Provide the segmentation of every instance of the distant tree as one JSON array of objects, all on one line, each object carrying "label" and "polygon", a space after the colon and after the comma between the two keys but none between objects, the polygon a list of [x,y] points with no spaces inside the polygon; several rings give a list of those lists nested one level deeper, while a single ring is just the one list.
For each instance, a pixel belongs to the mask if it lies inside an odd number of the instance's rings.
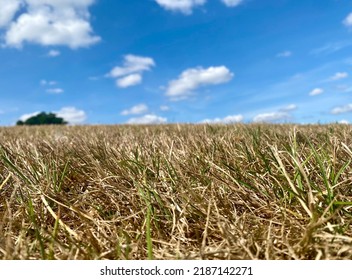
[{"label": "distant tree", "polygon": [[24,121],[19,120],[16,124],[19,125],[64,125],[68,123],[62,118],[58,117],[54,114],[52,113],[48,113],[42,112],[37,115],[32,117],[31,117]]}]

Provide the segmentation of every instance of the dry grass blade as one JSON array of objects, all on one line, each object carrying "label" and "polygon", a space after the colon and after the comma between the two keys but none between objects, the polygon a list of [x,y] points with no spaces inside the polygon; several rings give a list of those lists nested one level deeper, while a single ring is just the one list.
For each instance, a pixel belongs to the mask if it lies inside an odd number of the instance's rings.
[{"label": "dry grass blade", "polygon": [[69,227],[65,224],[64,224],[62,220],[57,216],[49,205],[49,204],[43,195],[41,195],[41,199],[44,204],[44,205],[49,212],[55,220],[56,221],[70,234],[78,240],[79,240],[80,236]]},{"label": "dry grass blade", "polygon": [[12,177],[11,172],[1,184],[0,187],[0,191],[1,191],[3,187],[4,187],[11,177],[11,175]]},{"label": "dry grass blade", "polygon": [[15,127],[1,128],[0,169],[0,259],[275,259],[352,259],[352,189],[352,127],[347,125],[309,125],[305,126],[256,124],[218,125],[177,125],[152,126],[121,126]]}]

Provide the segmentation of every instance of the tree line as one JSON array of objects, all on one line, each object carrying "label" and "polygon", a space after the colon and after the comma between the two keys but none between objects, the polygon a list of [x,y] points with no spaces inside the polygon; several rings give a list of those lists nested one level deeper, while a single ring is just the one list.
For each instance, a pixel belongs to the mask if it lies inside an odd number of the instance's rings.
[{"label": "tree line", "polygon": [[42,112],[38,114],[27,119],[23,121],[21,120],[17,121],[16,125],[20,125],[18,126],[25,125],[64,125],[68,123],[62,118],[60,117],[55,116],[57,115],[53,113],[51,113]]}]

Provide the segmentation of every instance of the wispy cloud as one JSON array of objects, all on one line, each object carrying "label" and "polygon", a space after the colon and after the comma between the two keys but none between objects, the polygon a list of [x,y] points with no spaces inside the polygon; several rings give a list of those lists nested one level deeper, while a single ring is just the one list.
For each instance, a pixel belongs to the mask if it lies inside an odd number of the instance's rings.
[{"label": "wispy cloud", "polygon": [[329,80],[334,81],[335,81],[347,78],[350,75],[346,72],[337,72],[336,74],[329,78]]},{"label": "wispy cloud", "polygon": [[233,78],[234,74],[225,66],[219,66],[217,67],[210,67],[206,69],[201,67],[188,69],[182,72],[178,78],[178,79],[170,81],[168,86],[166,90],[166,96],[170,97],[174,101],[183,99],[188,98],[191,93],[195,90],[200,87],[212,85],[216,85],[229,82]]},{"label": "wispy cloud", "polygon": [[288,105],[280,109],[280,111],[285,112],[290,112],[296,110],[298,108],[296,104],[291,104],[289,105]]},{"label": "wispy cloud", "polygon": [[340,41],[336,42],[331,42],[324,45],[311,51],[311,54],[316,55],[326,55],[331,54],[337,52],[341,50],[352,46],[352,41]]},{"label": "wispy cloud", "polygon": [[145,57],[133,55],[129,54],[129,55],[124,56],[123,66],[118,66],[113,68],[107,75],[107,77],[113,78],[117,79],[116,83],[118,87],[124,88],[136,85],[142,83],[142,73],[146,71],[150,71],[152,67],[156,65],[153,59],[149,57]]},{"label": "wispy cloud", "polygon": [[141,117],[132,118],[127,121],[128,124],[163,124],[167,122],[167,118],[162,117],[152,114],[148,114]]},{"label": "wispy cloud", "polygon": [[264,113],[256,115],[253,119],[253,122],[260,122],[258,123],[267,122],[274,122],[287,121],[290,117],[290,115],[286,112],[271,112],[269,113]]},{"label": "wispy cloud", "polygon": [[51,88],[46,90],[47,93],[56,94],[60,94],[64,92],[64,90],[60,88]]},{"label": "wispy cloud", "polygon": [[50,50],[47,54],[47,56],[52,57],[57,57],[61,55],[61,52],[57,50]]},{"label": "wispy cloud", "polygon": [[121,115],[133,115],[144,114],[148,112],[148,106],[144,104],[138,104],[129,109],[123,110],[121,113]]},{"label": "wispy cloud", "polygon": [[160,110],[163,111],[169,111],[170,110],[169,106],[163,105],[161,107],[160,105]]},{"label": "wispy cloud", "polygon": [[207,119],[202,120],[200,123],[217,124],[219,123],[228,124],[242,122],[244,118],[242,115],[231,115],[223,118]]},{"label": "wispy cloud", "polygon": [[344,124],[348,125],[349,123],[349,121],[347,120],[341,120],[337,122],[340,124]]},{"label": "wispy cloud", "polygon": [[309,94],[310,96],[314,96],[322,94],[324,91],[322,88],[316,88],[312,90]]},{"label": "wispy cloud", "polygon": [[276,56],[279,58],[286,58],[291,57],[293,53],[290,51],[285,51],[278,53]]},{"label": "wispy cloud", "polygon": [[57,84],[57,81],[53,81],[41,80],[40,83],[42,86],[52,86]]},{"label": "wispy cloud", "polygon": [[340,107],[336,107],[332,109],[331,113],[335,115],[337,114],[341,114],[348,113],[352,112],[352,104],[348,104]]},{"label": "wispy cloud", "polygon": [[278,122],[288,121],[288,120],[292,119],[292,117],[291,113],[296,110],[297,110],[298,106],[295,104],[290,104],[288,105],[283,107],[274,112],[270,112],[258,114],[253,118],[253,122],[263,123]]},{"label": "wispy cloud", "polygon": [[235,7],[241,4],[242,2],[243,4],[243,0],[221,0],[226,6],[231,7]]},{"label": "wispy cloud", "polygon": [[[155,0],[156,4],[157,3],[162,7],[167,10],[175,12],[180,12],[186,15],[188,15],[192,14],[194,8],[202,6],[206,4],[207,0]],[[222,4],[223,3],[228,7],[235,7],[239,5],[245,1],[243,0],[221,0]]]},{"label": "wispy cloud", "polygon": [[121,88],[125,88],[137,85],[141,83],[142,82],[142,78],[141,74],[131,74],[129,75],[124,77],[116,80],[116,85]]},{"label": "wispy cloud", "polygon": [[352,26],[352,13],[351,13],[343,20],[343,24],[349,27]]}]

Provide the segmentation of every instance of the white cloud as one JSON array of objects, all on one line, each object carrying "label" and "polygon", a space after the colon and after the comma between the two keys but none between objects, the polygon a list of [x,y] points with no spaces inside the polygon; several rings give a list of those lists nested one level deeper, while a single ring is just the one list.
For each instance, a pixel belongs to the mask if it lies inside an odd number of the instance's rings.
[{"label": "white cloud", "polygon": [[242,0],[221,0],[226,6],[231,7],[235,7],[242,3],[244,1]]},{"label": "white cloud", "polygon": [[313,96],[322,94],[324,91],[324,90],[320,88],[316,88],[312,90],[309,94],[309,95]]},{"label": "white cloud", "polygon": [[142,72],[152,70],[150,69],[156,65],[153,59],[149,57],[143,57],[129,54],[129,55],[124,56],[124,61],[123,66],[118,66],[113,68],[106,76],[112,78],[116,78],[123,77],[116,80],[116,85],[121,88],[125,88],[139,84],[142,82]]},{"label": "white cloud", "polygon": [[58,84],[56,83],[58,82],[54,81],[41,80],[40,83],[42,86],[52,86]]},{"label": "white cloud", "polygon": [[297,110],[298,106],[295,104],[290,104],[286,106],[279,109],[278,111],[274,112],[264,113],[256,115],[253,119],[253,122],[265,123],[268,122],[281,122],[286,121],[290,119],[292,119],[291,112]]},{"label": "white cloud", "polygon": [[335,81],[343,79],[348,77],[349,76],[347,72],[337,72],[334,76],[330,77],[330,80]]},{"label": "white cloud", "polygon": [[[79,110],[74,107],[65,107],[54,113],[55,113],[57,117],[61,117],[62,118],[70,124],[77,124],[81,123],[85,121],[87,117],[84,111],[83,110]],[[28,119],[41,113],[40,111],[22,115],[18,120],[25,121]]]},{"label": "white cloud", "polygon": [[206,69],[200,67],[188,69],[181,73],[178,79],[170,81],[168,86],[166,90],[166,95],[170,97],[173,100],[178,100],[187,98],[193,91],[200,87],[210,85],[215,85],[224,83],[228,82],[233,78],[234,74],[230,72],[230,70],[224,66],[217,67],[210,67]]},{"label": "white cloud", "polygon": [[108,76],[115,78],[127,75],[134,73],[140,73],[145,71],[149,71],[155,64],[154,60],[151,58],[132,55],[126,55],[124,58],[124,62],[122,67],[119,66],[112,69]]},{"label": "white cloud", "polygon": [[337,85],[335,88],[339,91],[341,92],[348,93],[352,92],[352,87],[348,85],[344,84],[340,84],[342,85]]},{"label": "white cloud", "polygon": [[15,14],[19,9],[21,5],[22,0],[0,0],[0,28],[6,26],[12,21]]},{"label": "white cloud", "polygon": [[340,114],[352,112],[352,104],[347,104],[347,105],[339,107],[336,107],[332,109],[331,113],[334,114]]},{"label": "white cloud", "polygon": [[337,122],[340,124],[347,124],[345,125],[349,124],[349,121],[348,120],[341,120]]},{"label": "white cloud", "polygon": [[121,112],[121,115],[133,115],[144,114],[148,112],[148,106],[144,104],[138,104],[129,109],[125,110]]},{"label": "white cloud", "polygon": [[20,116],[19,120],[23,121],[23,122],[30,118],[35,116],[41,113],[40,111],[36,111],[36,112],[25,114],[21,116]]},{"label": "white cloud", "polygon": [[141,117],[133,118],[132,118],[127,121],[128,124],[162,124],[167,122],[167,118],[164,118],[156,115],[150,114],[148,114]]},{"label": "white cloud", "polygon": [[[94,35],[90,22],[89,23],[90,15],[88,9],[96,0],[21,0],[19,5],[16,0],[17,6],[14,3],[9,10],[4,12],[1,6],[1,11],[6,15],[0,15],[0,18],[5,26],[5,33],[4,38],[6,46],[21,48],[25,42],[47,46],[62,45],[72,48],[87,47],[100,41],[99,37]],[[6,4],[9,0],[0,0]],[[16,12],[20,13],[14,18]],[[6,6],[9,7],[8,3]]]},{"label": "white cloud", "polygon": [[352,26],[352,13],[350,13],[344,20],[344,22],[343,20],[344,25],[348,26]]},{"label": "white cloud", "polygon": [[61,52],[57,50],[50,50],[47,55],[50,57],[56,57],[61,55]]},{"label": "white cloud", "polygon": [[206,119],[200,122],[201,123],[216,124],[221,123],[226,124],[242,122],[244,118],[242,115],[231,115],[224,118]]},{"label": "white cloud", "polygon": [[311,53],[311,54],[316,55],[322,55],[320,54],[326,55],[334,53],[346,48],[351,47],[352,43],[352,41],[348,40],[350,41],[345,40],[347,41],[340,41],[328,43],[323,46],[312,50]]},{"label": "white cloud", "polygon": [[51,88],[46,90],[47,93],[56,94],[60,94],[64,92],[64,90],[60,88]]},{"label": "white cloud", "polygon": [[181,12],[187,15],[191,14],[194,7],[204,5],[206,2],[206,0],[155,0],[158,4],[167,10]]},{"label": "white cloud", "polygon": [[79,110],[74,107],[65,107],[56,112],[54,112],[57,116],[62,118],[70,124],[78,124],[83,123],[86,119],[87,118],[86,114],[83,110]]},{"label": "white cloud", "polygon": [[267,113],[259,114],[253,118],[253,122],[261,122],[259,123],[266,122],[275,122],[288,120],[290,117],[290,115],[288,113],[284,112],[270,112],[272,113]]},{"label": "white cloud", "polygon": [[139,74],[131,74],[116,81],[116,85],[121,88],[126,88],[128,87],[137,85],[141,83],[142,81],[142,76]]},{"label": "white cloud", "polygon": [[163,105],[161,106],[160,107],[161,112],[162,111],[166,111],[170,110],[169,106]]},{"label": "white cloud", "polygon": [[[206,0],[155,0],[160,6],[167,10],[178,12],[180,12],[186,15],[188,15],[192,14],[193,9],[198,6],[202,6],[208,1]],[[244,0],[221,0],[226,6],[231,7],[235,7],[241,4]]]},{"label": "white cloud", "polygon": [[292,57],[290,56],[292,56],[292,52],[290,51],[284,51],[279,53],[275,56],[282,58]]},{"label": "white cloud", "polygon": [[287,105],[287,106],[280,109],[280,111],[284,112],[288,112],[293,111],[297,109],[297,105],[295,104],[289,104],[291,105]]}]

